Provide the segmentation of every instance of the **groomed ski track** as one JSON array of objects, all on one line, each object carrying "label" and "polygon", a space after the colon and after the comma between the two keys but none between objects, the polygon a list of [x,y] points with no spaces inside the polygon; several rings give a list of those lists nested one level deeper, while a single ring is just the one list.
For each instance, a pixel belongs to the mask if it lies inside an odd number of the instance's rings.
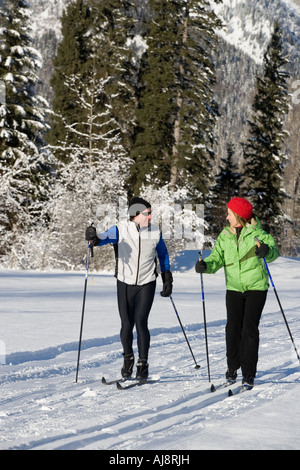
[{"label": "groomed ski track", "polygon": [[[120,392],[115,385],[106,386],[101,383],[102,376],[111,379],[119,378],[122,362],[119,335],[83,340],[78,382],[75,383],[76,363],[78,343],[74,341],[34,351],[12,353],[7,355],[6,365],[1,365],[0,434],[0,449],[29,450],[81,450],[98,449],[102,450],[233,449],[300,449],[299,424],[299,395],[300,377],[298,364],[279,310],[273,302],[263,317],[260,330],[261,342],[259,366],[254,390],[227,398],[228,388],[211,393],[207,375],[204,329],[202,321],[186,324],[185,328],[193,351],[201,369],[195,370],[193,361],[179,325],[151,329],[150,377],[158,382]],[[208,322],[210,368],[212,380],[215,384],[223,382],[226,362],[224,336],[225,320],[212,320]],[[300,337],[299,307],[288,307],[286,311],[295,339]],[[177,305],[184,318],[184,296],[180,296]],[[199,293],[199,316],[201,321],[201,305]],[[240,386],[240,374],[234,388]],[[173,307],[165,303],[170,311]]]},{"label": "groomed ski track", "polygon": [[[27,359],[24,353],[22,364],[4,366],[1,381],[1,400],[0,423],[5,425],[5,435],[1,436],[0,449],[67,449],[188,449],[215,448],[214,437],[219,443],[224,432],[224,444],[239,421],[244,419],[249,433],[249,413],[254,420],[263,413],[272,414],[278,427],[278,447],[285,448],[294,445],[284,441],[289,437],[280,434],[280,422],[276,422],[276,410],[288,405],[290,400],[297,400],[296,386],[299,390],[299,368],[290,360],[280,360],[278,354],[274,357],[273,351],[264,355],[265,372],[259,372],[254,390],[240,395],[227,398],[228,389],[222,389],[211,394],[206,374],[205,357],[202,353],[202,369],[194,372],[193,364],[188,355],[181,331],[175,330],[157,333],[152,340],[152,375],[158,382],[122,392],[114,385],[106,386],[101,383],[102,371],[110,374],[120,366],[119,342],[116,337],[107,338],[107,342],[99,346],[90,345],[85,351],[77,384],[75,384],[75,344],[59,348],[55,357],[52,349],[48,351],[50,358],[46,359],[47,351],[38,351]],[[215,372],[224,353],[223,339],[219,325],[210,326],[211,366],[215,382],[223,380],[222,376]],[[191,325],[188,330],[191,343],[197,352],[203,340],[198,332],[202,325]],[[285,331],[278,332],[278,326],[268,327],[269,335],[276,327],[277,343],[286,343]],[[260,447],[259,438],[262,429],[257,430],[257,442],[249,445]],[[227,443],[229,448],[239,446],[232,441]],[[160,351],[169,351],[165,355]]]}]

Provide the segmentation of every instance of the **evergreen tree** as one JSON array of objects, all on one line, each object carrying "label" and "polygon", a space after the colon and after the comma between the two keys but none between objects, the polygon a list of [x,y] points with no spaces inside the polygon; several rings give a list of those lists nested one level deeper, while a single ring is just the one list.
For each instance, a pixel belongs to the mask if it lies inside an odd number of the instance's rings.
[{"label": "evergreen tree", "polygon": [[234,146],[232,143],[228,143],[226,148],[227,152],[226,157],[221,159],[222,164],[219,167],[219,172],[216,176],[216,183],[212,190],[211,208],[209,212],[209,216],[210,228],[214,236],[217,236],[226,224],[226,214],[227,216],[226,204],[232,197],[239,196],[241,192],[241,187],[243,183],[242,175],[238,170],[238,165],[233,162],[234,150]]},{"label": "evergreen tree", "polygon": [[103,0],[100,2],[97,0],[91,0],[93,19],[94,17],[92,34],[94,38],[92,42],[95,56],[99,64],[100,75],[105,81],[104,93],[105,93],[104,107],[110,108],[110,112],[114,122],[118,124],[121,140],[123,145],[127,152],[130,150],[132,143],[132,136],[135,124],[136,98],[136,93],[135,89],[136,85],[137,61],[135,50],[135,41],[137,17],[137,6],[130,0]]},{"label": "evergreen tree", "polygon": [[[123,0],[104,0],[100,2],[93,0],[79,0],[70,4],[62,19],[63,38],[55,60],[55,70],[52,81],[55,93],[53,126],[49,141],[53,150],[66,162],[72,161],[75,153],[85,168],[85,161],[89,161],[89,174],[95,173],[93,167],[101,170],[103,175],[107,173],[109,168],[118,169],[118,188],[122,188],[128,168],[128,159],[125,164],[124,156],[129,145],[133,111],[131,80],[134,74],[133,53],[128,43],[134,24],[130,19],[134,12],[130,2]],[[100,197],[108,193],[106,189],[100,185],[98,189]],[[107,180],[112,181],[115,170]],[[71,57],[65,52],[72,49]],[[116,190],[116,196],[120,193]],[[110,159],[108,164],[108,154]]]},{"label": "evergreen tree", "polygon": [[287,62],[283,52],[282,35],[279,24],[276,22],[271,39],[264,57],[264,68],[262,77],[257,76],[257,88],[253,106],[254,117],[249,123],[251,136],[243,147],[244,152],[246,184],[245,188],[246,194],[254,205],[256,213],[266,228],[270,230],[275,234],[280,231],[279,223],[283,215],[281,206],[285,196],[282,184],[282,177],[284,169],[285,157],[281,151],[286,135],[284,128],[284,121],[288,108],[288,88],[287,83],[288,73],[282,69]]},{"label": "evergreen tree", "polygon": [[158,187],[167,183],[174,187],[187,186],[194,196],[206,192],[213,154],[213,129],[217,112],[217,107],[213,100],[214,68],[212,58],[217,41],[216,29],[220,24],[206,1],[162,1],[150,0],[151,17],[148,22],[148,29],[145,37],[147,48],[142,60],[139,79],[141,86],[137,116],[137,124],[135,141],[132,152],[135,163],[132,169],[132,181],[135,188],[139,188],[143,184],[154,184]]},{"label": "evergreen tree", "polygon": [[[114,130],[109,107],[106,112],[97,110],[97,100],[103,93],[106,81],[97,77],[96,70],[90,69],[90,79],[83,84],[79,76],[70,76],[67,81],[69,88],[74,95],[74,103],[81,107],[85,114],[85,120],[64,126],[69,136],[70,143],[66,147],[60,146],[59,150],[68,155],[68,161],[62,161],[56,167],[56,183],[52,189],[51,197],[52,201],[48,206],[50,222],[48,227],[43,231],[43,236],[48,242],[44,244],[43,257],[44,267],[53,265],[68,268],[79,268],[82,264],[85,251],[84,228],[91,222],[100,220],[103,229],[106,223],[104,211],[115,215],[118,198],[124,195],[125,189],[125,183],[130,163],[119,136],[117,122]],[[98,264],[98,259],[102,261],[102,267],[107,267],[109,255],[103,258],[103,251],[95,253],[94,266]],[[71,226],[73,242],[70,246],[68,235],[70,231]],[[71,143],[73,134],[76,143]],[[77,139],[78,134],[80,138],[80,144]],[[54,154],[57,149],[53,148]]]},{"label": "evergreen tree", "polygon": [[[83,120],[82,110],[76,103],[77,97],[73,90],[69,88],[68,77],[76,75],[83,78],[91,55],[91,51],[87,46],[87,37],[92,21],[91,14],[91,10],[87,2],[83,0],[77,0],[71,3],[63,13],[61,20],[61,28],[63,39],[59,44],[56,56],[53,61],[54,71],[51,81],[51,85],[53,90],[51,130],[48,136],[48,142],[52,145],[67,145],[70,143],[80,143],[80,127],[78,131],[76,140],[74,134],[70,137],[65,125],[71,125],[75,122],[79,122]],[[63,152],[59,157],[64,160],[67,156]]]},{"label": "evergreen tree", "polygon": [[[89,222],[101,219],[104,226],[103,214],[98,209],[109,204],[109,212],[114,213],[119,197],[123,196],[130,163],[126,149],[130,141],[133,103],[131,82],[134,68],[129,40],[134,21],[129,22],[126,14],[132,15],[134,11],[129,2],[116,0],[112,1],[78,0],[70,4],[62,20],[64,34],[55,61],[56,66],[52,82],[55,88],[53,127],[50,137],[51,149],[59,158],[61,162],[57,167],[57,183],[53,189],[56,202],[51,208],[51,233],[46,232],[44,236],[51,242],[43,256],[45,266],[51,260],[58,258],[58,263],[79,267],[85,252],[84,229]],[[76,249],[63,243],[58,246],[59,240],[65,239],[71,225]],[[73,43],[73,54],[78,58],[72,66],[72,59],[65,53]],[[75,27],[71,31],[71,23]]]},{"label": "evergreen tree", "polygon": [[41,64],[39,53],[32,47],[29,24],[29,6],[25,0],[4,0],[3,6],[0,10],[1,23],[0,36],[0,80],[3,92],[3,101],[0,105],[0,156],[1,160],[0,175],[0,197],[1,217],[0,222],[1,254],[6,254],[10,252],[11,248],[16,249],[16,244],[21,244],[24,236],[31,225],[35,223],[35,217],[39,211],[41,203],[46,199],[47,181],[44,177],[45,173],[49,171],[49,165],[45,155],[42,151],[43,142],[43,133],[47,130],[46,117],[48,109],[46,102],[36,94],[35,87],[38,82],[37,71]]},{"label": "evergreen tree", "polygon": [[[77,0],[69,5],[62,18],[62,29],[63,39],[60,43],[54,63],[55,70],[51,82],[54,92],[52,129],[48,140],[51,145],[57,145],[73,143],[82,144],[80,136],[80,127],[78,123],[86,121],[86,115],[85,111],[78,102],[78,94],[69,85],[70,77],[75,77],[82,82],[82,89],[86,89],[93,73],[96,80],[105,80],[105,85],[97,98],[96,109],[103,112],[105,122],[107,123],[107,112],[109,108],[112,121],[112,129],[116,129],[116,123],[125,148],[129,149],[132,123],[135,109],[134,96],[132,85],[134,79],[135,69],[133,61],[133,50],[128,43],[133,36],[134,22],[132,18],[135,11],[128,0]],[[67,126],[73,125],[77,123],[78,136],[69,133]],[[61,158],[66,158],[62,152]]]}]

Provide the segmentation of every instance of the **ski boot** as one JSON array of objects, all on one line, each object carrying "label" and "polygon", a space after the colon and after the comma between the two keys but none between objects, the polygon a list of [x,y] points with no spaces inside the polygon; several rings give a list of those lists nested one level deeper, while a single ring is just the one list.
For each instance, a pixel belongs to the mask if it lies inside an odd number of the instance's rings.
[{"label": "ski boot", "polygon": [[146,360],[143,360],[139,359],[137,363],[137,369],[136,376],[136,380],[140,381],[141,380],[147,380],[149,372],[148,371],[148,364]]},{"label": "ski boot", "polygon": [[228,385],[231,385],[235,383],[236,381],[237,375],[237,371],[235,370],[230,370],[228,369],[225,375],[226,380]]},{"label": "ski boot", "polygon": [[133,370],[134,360],[134,355],[132,354],[127,355],[123,354],[124,358],[124,361],[123,366],[121,370],[122,377],[125,378],[130,378],[132,374]]},{"label": "ski boot", "polygon": [[254,384],[254,377],[243,377],[242,382],[242,388],[246,390],[251,390],[253,388]]}]

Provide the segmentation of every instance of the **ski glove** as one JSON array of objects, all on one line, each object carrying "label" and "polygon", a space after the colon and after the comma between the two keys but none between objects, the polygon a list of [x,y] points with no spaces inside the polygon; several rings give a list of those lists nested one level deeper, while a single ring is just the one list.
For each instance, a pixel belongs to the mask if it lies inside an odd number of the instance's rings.
[{"label": "ski glove", "polygon": [[206,265],[205,261],[201,260],[202,261],[197,261],[196,266],[195,264],[195,269],[197,273],[202,273],[206,272],[207,268],[207,263]]},{"label": "ski glove", "polygon": [[99,245],[100,241],[100,240],[97,236],[95,227],[94,227],[91,225],[86,229],[85,238],[88,241],[90,241],[90,246],[93,247]]},{"label": "ski glove", "polygon": [[267,255],[269,251],[269,247],[265,243],[261,243],[259,247],[257,246],[256,245],[255,253],[259,258],[263,258]]},{"label": "ski glove", "polygon": [[161,296],[164,297],[169,297],[172,293],[172,288],[173,278],[172,273],[168,270],[161,274],[163,283],[163,289],[160,293]]}]

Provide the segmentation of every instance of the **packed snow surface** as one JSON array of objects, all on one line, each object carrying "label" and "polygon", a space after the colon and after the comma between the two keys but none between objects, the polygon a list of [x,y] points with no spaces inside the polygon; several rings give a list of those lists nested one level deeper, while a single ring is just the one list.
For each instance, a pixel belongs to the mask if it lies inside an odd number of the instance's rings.
[{"label": "packed snow surface", "polygon": [[[85,273],[0,271],[1,282],[0,339],[1,376],[0,389],[0,449],[61,450],[170,450],[231,449],[275,449],[294,450],[300,448],[300,411],[299,392],[300,386],[299,361],[271,286],[260,327],[260,355],[255,387],[251,391],[229,398],[226,389],[211,393],[207,367],[202,304],[199,275],[194,272],[193,262],[183,255],[180,269],[174,272],[174,287],[173,298],[197,362],[201,367],[197,371],[170,299],[160,297],[161,282],[158,278],[157,291],[149,322],[151,331],[150,374],[157,382],[124,391],[118,390],[115,385],[106,386],[101,383],[102,376],[111,379],[120,377],[122,351],[119,339],[119,320],[117,308],[115,278],[110,274],[90,273],[88,277],[80,363],[78,380],[75,384],[79,334],[82,310]],[[217,384],[222,382],[226,368],[224,286],[224,275],[221,271],[214,275],[204,275],[205,298],[211,382]],[[269,266],[272,276],[294,339],[295,348],[300,351],[300,260],[280,258]],[[233,389],[239,387],[241,376]]]}]

